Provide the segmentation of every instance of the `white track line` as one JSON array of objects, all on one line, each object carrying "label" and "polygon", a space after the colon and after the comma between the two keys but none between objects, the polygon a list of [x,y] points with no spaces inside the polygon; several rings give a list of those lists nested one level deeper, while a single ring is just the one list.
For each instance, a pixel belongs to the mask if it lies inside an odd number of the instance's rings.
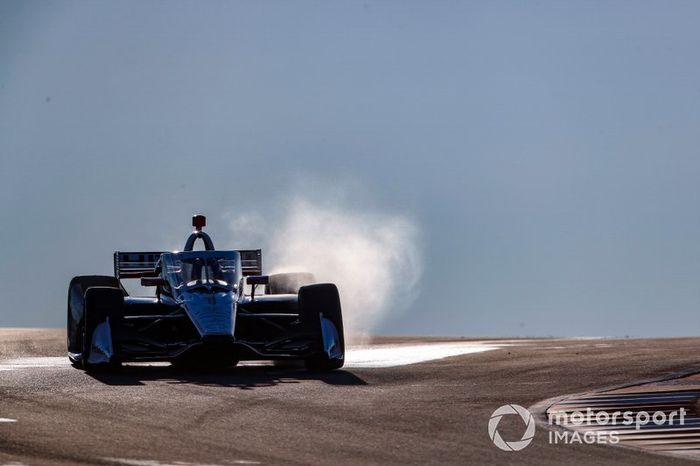
[{"label": "white track line", "polygon": [[[183,461],[171,461],[149,460],[130,459],[106,457],[104,460],[126,466],[222,466],[217,464],[203,463],[195,463]],[[247,460],[233,460],[233,464],[261,464],[260,462]]]},{"label": "white track line", "polygon": [[478,353],[499,349],[498,345],[481,344],[477,342],[453,342],[447,343],[406,344],[402,345],[382,345],[353,348],[348,348],[344,367],[351,368],[382,368],[408,365],[467,354]]},{"label": "white track line", "polygon": [[24,358],[19,358],[2,361],[0,361],[0,371],[11,371],[20,369],[39,368],[61,367],[70,365],[70,362],[67,357],[28,357]]}]

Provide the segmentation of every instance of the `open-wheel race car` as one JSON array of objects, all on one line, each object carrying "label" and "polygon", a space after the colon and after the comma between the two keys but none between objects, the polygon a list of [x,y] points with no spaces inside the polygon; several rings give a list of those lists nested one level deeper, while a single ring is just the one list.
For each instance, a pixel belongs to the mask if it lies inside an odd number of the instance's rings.
[{"label": "open-wheel race car", "polygon": [[[188,367],[230,367],[242,360],[302,360],[310,370],[332,370],[342,367],[344,360],[344,334],[339,294],[335,284],[313,284],[314,278],[311,273],[291,273],[262,275],[262,250],[216,250],[210,237],[202,229],[206,224],[205,216],[193,216],[194,229],[181,252],[114,252],[114,276],[78,276],[72,279],[69,286],[67,315],[68,355],[74,366],[90,370],[116,368],[124,362],[149,361],[165,361]],[[121,281],[126,279],[140,279],[142,286],[155,288],[155,297],[130,297]],[[193,250],[197,239],[203,242],[205,250]]]}]

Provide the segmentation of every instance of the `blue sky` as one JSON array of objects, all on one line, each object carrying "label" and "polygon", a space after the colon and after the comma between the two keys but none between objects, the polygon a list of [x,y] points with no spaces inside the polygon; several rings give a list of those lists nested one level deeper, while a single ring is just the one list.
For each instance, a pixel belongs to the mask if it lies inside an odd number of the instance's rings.
[{"label": "blue sky", "polygon": [[67,283],[74,274],[110,273],[112,250],[175,247],[187,231],[189,215],[198,210],[208,214],[211,234],[230,238],[226,219],[237,212],[274,205],[293,191],[324,198],[331,186],[347,186],[344,207],[408,217],[420,227],[424,269],[417,298],[405,312],[393,314],[378,328],[381,333],[455,335],[692,335],[700,332],[700,60],[700,3],[688,1],[370,2],[45,2],[8,0],[0,3],[0,256],[0,326],[63,326]]}]

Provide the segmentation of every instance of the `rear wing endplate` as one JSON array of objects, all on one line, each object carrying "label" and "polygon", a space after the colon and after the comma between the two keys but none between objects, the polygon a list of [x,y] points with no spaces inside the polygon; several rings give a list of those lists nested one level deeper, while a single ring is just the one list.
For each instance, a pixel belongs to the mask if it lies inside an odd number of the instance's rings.
[{"label": "rear wing endplate", "polygon": [[[114,274],[117,279],[138,279],[144,277],[155,276],[155,268],[160,256],[165,252],[124,252],[118,251],[114,253]],[[242,272],[244,276],[262,274],[262,254],[260,249],[253,250],[238,250],[241,256]]]},{"label": "rear wing endplate", "polygon": [[118,251],[114,253],[114,274],[117,279],[129,279],[133,278],[137,279],[142,277],[155,276],[155,267],[163,252],[122,252]]},{"label": "rear wing endplate", "polygon": [[262,256],[261,249],[256,249],[254,250],[238,250],[241,256],[242,272],[243,276],[256,275],[262,275]]}]

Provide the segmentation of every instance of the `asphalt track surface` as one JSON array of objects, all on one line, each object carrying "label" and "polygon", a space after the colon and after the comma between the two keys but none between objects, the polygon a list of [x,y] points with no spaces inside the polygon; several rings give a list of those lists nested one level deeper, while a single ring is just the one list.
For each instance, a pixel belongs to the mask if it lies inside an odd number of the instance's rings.
[{"label": "asphalt track surface", "polygon": [[[63,358],[65,335],[61,330],[0,329],[0,465],[42,465],[87,464],[155,466],[167,465],[302,464],[631,464],[679,464],[688,461],[623,448],[600,445],[550,445],[547,432],[539,426],[533,442],[521,452],[503,452],[494,446],[486,430],[492,412],[501,405],[513,403],[528,407],[549,398],[700,369],[700,339],[614,340],[451,340],[408,338],[375,340],[373,346],[348,351],[369,359],[357,358],[350,368],[327,374],[314,374],[295,367],[244,366],[218,373],[178,372],[166,366],[128,366],[117,374],[93,376],[66,365]],[[410,358],[393,364],[365,357],[377,349],[382,354],[408,345],[424,345],[426,355],[441,345],[471,345],[489,350],[412,363]],[[518,440],[524,425],[502,423],[503,438],[514,432],[512,440]]]}]

